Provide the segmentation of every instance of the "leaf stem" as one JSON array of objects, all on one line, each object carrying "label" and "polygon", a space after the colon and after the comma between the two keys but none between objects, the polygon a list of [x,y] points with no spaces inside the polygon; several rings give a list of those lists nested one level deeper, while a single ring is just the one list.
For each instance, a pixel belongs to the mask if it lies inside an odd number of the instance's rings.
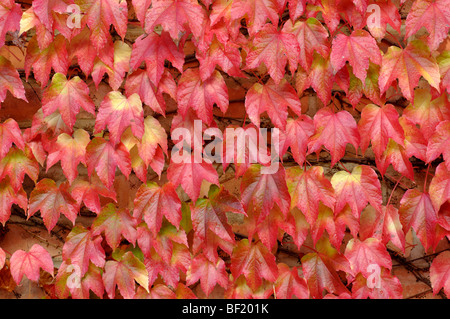
[{"label": "leaf stem", "polygon": [[316,249],[309,246],[310,245],[303,244],[302,246],[315,252],[315,253],[319,253]]},{"label": "leaf stem", "polygon": [[7,51],[15,58],[20,62],[22,60],[20,59],[14,54],[9,47],[5,45],[4,48],[6,48]]},{"label": "leaf stem", "polygon": [[9,251],[5,249],[0,247],[0,249],[1,249],[6,253],[11,256],[13,255],[9,252]]},{"label": "leaf stem", "polygon": [[339,163],[344,169],[346,171],[350,174],[351,174],[351,173],[345,166],[340,160]]},{"label": "leaf stem", "polygon": [[423,193],[426,193],[426,190],[427,180],[429,172],[430,164],[429,165],[428,163],[425,177],[423,189]]},{"label": "leaf stem", "polygon": [[399,184],[401,180],[403,177],[403,175],[401,175],[400,178],[399,178],[394,186],[394,188],[392,190],[386,206],[387,207],[389,206],[391,199],[395,190]]},{"label": "leaf stem", "polygon": [[262,82],[261,78],[253,71],[255,70],[250,70],[250,71],[257,80],[259,84],[264,85]]},{"label": "leaf stem", "polygon": [[394,36],[390,31],[386,30],[386,34],[387,32],[395,41],[398,46],[402,49],[404,49],[403,45],[401,44],[397,38],[397,37]]}]

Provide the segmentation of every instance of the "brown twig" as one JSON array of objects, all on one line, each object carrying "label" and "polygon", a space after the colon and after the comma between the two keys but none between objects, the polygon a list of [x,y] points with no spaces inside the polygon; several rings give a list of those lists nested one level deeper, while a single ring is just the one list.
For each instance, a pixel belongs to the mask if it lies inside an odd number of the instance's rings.
[{"label": "brown twig", "polygon": [[[398,262],[402,265],[411,273],[415,276],[418,281],[422,282],[432,289],[433,288],[430,280],[422,275],[421,272],[426,271],[426,269],[423,269],[416,266],[410,261],[409,261],[405,258],[401,256],[396,252],[390,249],[387,249],[392,258]],[[443,299],[447,299],[446,295],[441,291],[437,294]]]}]

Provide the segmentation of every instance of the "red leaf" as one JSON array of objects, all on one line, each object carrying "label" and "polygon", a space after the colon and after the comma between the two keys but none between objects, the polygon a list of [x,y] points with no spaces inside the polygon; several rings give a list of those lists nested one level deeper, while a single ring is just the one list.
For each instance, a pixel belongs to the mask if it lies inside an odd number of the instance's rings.
[{"label": "red leaf", "polygon": [[294,21],[304,13],[306,8],[306,0],[290,0],[288,3],[288,7],[291,20]]},{"label": "red leaf", "polygon": [[306,158],[307,147],[309,138],[314,134],[314,125],[313,121],[309,116],[305,115],[301,115],[296,119],[288,118],[286,126],[285,139],[282,150],[281,150],[280,154],[284,154],[289,146],[294,159],[300,166],[302,166]]},{"label": "red leaf", "polygon": [[269,214],[264,217],[260,212],[253,210],[249,211],[247,216],[244,219],[244,223],[246,226],[246,230],[248,233],[248,238],[252,239],[255,234],[268,249],[272,251],[277,244],[277,240],[282,242],[283,238],[283,232],[279,230],[284,223],[285,219],[285,214],[282,213],[277,205],[274,205]]},{"label": "red leaf", "polygon": [[7,91],[10,91],[13,96],[20,99],[27,101],[25,94],[25,90],[24,88],[18,72],[9,60],[2,56],[0,56],[0,105],[6,98]]},{"label": "red leaf", "polygon": [[429,189],[431,200],[436,211],[439,211],[440,207],[447,201],[450,200],[450,170],[444,163],[440,163],[437,167],[433,178],[430,184]]},{"label": "red leaf", "polygon": [[114,204],[110,203],[104,206],[92,224],[93,236],[103,233],[105,234],[106,240],[109,246],[114,249],[118,247],[122,238],[124,238],[134,245],[136,241],[136,220],[131,215],[127,209],[118,209]]},{"label": "red leaf", "polygon": [[238,1],[233,1],[231,9],[231,18],[239,20],[244,17],[246,18],[246,25],[251,36],[255,35],[259,31],[263,28],[268,18],[271,21],[273,25],[278,25],[279,18],[278,13],[277,2],[273,0],[236,0]]},{"label": "red leaf", "polygon": [[67,74],[70,62],[68,56],[66,39],[60,34],[54,37],[54,39],[49,46],[41,50],[37,42],[36,37],[33,37],[28,43],[25,59],[25,66],[24,66],[27,80],[30,73],[31,67],[33,67],[33,72],[36,79],[40,83],[42,88],[47,85],[47,84],[52,67],[55,72]]},{"label": "red leaf", "polygon": [[[403,290],[402,285],[399,279],[391,274],[391,271],[385,268],[380,267],[380,272],[373,272],[371,280],[367,280],[360,274],[358,274],[352,284],[352,297],[358,299],[403,299]],[[371,269],[376,271],[375,266]],[[368,286],[370,285],[374,286],[371,288]]]},{"label": "red leaf", "polygon": [[[171,138],[176,145],[174,146],[181,150],[182,148],[193,149],[198,145],[203,145],[205,142],[203,138],[205,131],[210,127],[218,127],[215,121],[212,122],[211,125],[207,125],[205,122],[200,120],[200,125],[196,128],[199,118],[194,110],[189,108],[184,116],[178,113],[173,117],[170,129]],[[180,134],[176,134],[176,130],[179,128],[182,129]],[[189,131],[189,135],[185,133],[185,129]],[[202,134],[195,133],[200,132],[200,129]]]},{"label": "red leaf", "polygon": [[331,152],[331,166],[333,166],[344,156],[347,143],[352,144],[355,148],[356,151],[360,143],[360,137],[356,122],[349,112],[345,111],[341,111],[334,113],[328,106],[319,110],[314,116],[315,134],[310,139],[308,146],[309,150],[308,153],[311,153],[319,151],[323,145]]},{"label": "red leaf", "polygon": [[[89,265],[89,269],[85,275],[81,278],[73,278],[74,275],[80,275],[77,271],[76,265],[67,264],[64,260],[58,269],[58,273],[56,277],[55,289],[59,298],[67,299],[70,293],[73,299],[89,299],[91,291],[95,293],[100,298],[102,298],[105,290],[102,278],[102,270],[92,264]],[[70,289],[67,283],[72,283],[73,285]],[[79,286],[76,284],[79,283]]]},{"label": "red leaf", "polygon": [[282,79],[278,85],[271,79],[265,84],[255,83],[247,92],[245,99],[245,107],[251,121],[258,127],[260,126],[260,115],[266,111],[275,126],[283,130],[285,129],[288,112],[287,107],[289,106],[297,115],[301,116],[301,104],[299,99],[295,90],[286,80]]},{"label": "red leaf", "polygon": [[99,53],[103,49],[111,36],[110,33],[110,26],[114,25],[115,29],[121,38],[123,39],[127,30],[128,16],[127,2],[122,0],[90,0],[86,1],[83,1],[80,7],[80,11],[84,13],[84,18],[87,24],[92,31],[90,39]]},{"label": "red leaf", "polygon": [[85,160],[86,147],[90,141],[89,133],[82,129],[79,129],[74,132],[73,137],[65,133],[59,135],[47,158],[47,173],[49,168],[59,161],[61,161],[62,169],[70,184],[74,181],[78,174],[77,167],[80,162],[86,165]]},{"label": "red leaf", "polygon": [[22,14],[21,5],[12,0],[6,0],[2,2],[0,9],[0,19],[2,23],[0,27],[0,46],[4,46],[5,38],[7,32],[12,32],[20,29],[20,22]]},{"label": "red leaf", "polygon": [[156,252],[158,256],[163,262],[170,264],[173,257],[175,257],[178,249],[176,244],[188,247],[188,240],[185,231],[181,229],[177,231],[176,227],[168,223],[164,223],[159,232],[155,234],[151,232],[146,223],[142,223],[137,226],[137,243],[141,249],[145,257],[152,259]]},{"label": "red leaf", "polygon": [[104,48],[98,52],[96,43],[90,41],[91,33],[90,28],[85,27],[80,33],[73,37],[73,38],[70,42],[69,50],[70,54],[70,60],[72,60],[72,57],[77,57],[78,64],[83,72],[87,77],[93,70],[94,64],[97,58],[98,59],[107,66],[112,68],[114,63],[114,50],[113,43],[111,38],[107,38]]},{"label": "red leaf", "polygon": [[314,54],[314,56],[310,72],[307,79],[307,86],[311,85],[311,86],[317,94],[317,95],[324,105],[328,105],[328,104],[331,99],[331,93],[335,77],[335,74],[329,57],[325,58],[318,54]]},{"label": "red leaf", "polygon": [[385,174],[388,167],[391,164],[397,172],[401,173],[404,176],[414,181],[414,172],[412,164],[409,159],[408,154],[403,146],[397,143],[393,140],[389,139],[387,146],[381,158],[375,158],[377,167],[381,175]]},{"label": "red leaf", "polygon": [[4,226],[9,219],[11,214],[11,208],[13,204],[19,205],[22,209],[26,210],[28,205],[28,200],[27,195],[22,187],[16,192],[11,186],[8,179],[3,179],[0,184],[0,222]]},{"label": "red leaf", "polygon": [[223,288],[227,288],[228,282],[228,274],[226,271],[225,264],[223,260],[219,258],[216,262],[212,262],[203,255],[199,255],[193,259],[190,267],[186,275],[186,285],[191,285],[195,283],[200,279],[200,285],[203,291],[208,296],[210,295],[214,288],[217,284],[223,287]]},{"label": "red leaf", "polygon": [[5,157],[0,161],[0,180],[2,180],[9,175],[10,183],[16,193],[21,187],[26,173],[35,183],[37,181],[39,173],[39,164],[35,160],[31,159],[32,156],[27,148],[25,153],[15,147],[11,147],[9,151]]},{"label": "red leaf", "polygon": [[[369,6],[366,14],[367,20],[367,25],[368,29],[372,35],[374,37],[378,40],[384,38],[386,33],[387,25],[388,24],[395,30],[400,34],[400,29],[402,21],[399,11],[397,7],[393,2],[389,1],[384,1],[382,2],[377,2],[376,4],[372,4],[372,7]],[[379,10],[379,23],[377,23],[377,15],[376,10]],[[379,6],[374,8],[374,5]]]},{"label": "red leaf", "polygon": [[144,27],[145,17],[147,11],[151,5],[152,4],[152,0],[132,0],[132,4],[138,18],[141,23],[141,26]]},{"label": "red leaf", "polygon": [[403,95],[407,100],[412,101],[414,96],[414,90],[417,86],[421,75],[428,81],[430,85],[439,91],[440,76],[439,72],[439,68],[434,57],[431,56],[428,47],[424,43],[419,40],[414,40],[409,43],[405,49],[399,48],[395,46],[390,46],[382,59],[379,81],[380,93],[384,94],[391,85],[394,80],[398,79],[398,83]]},{"label": "red leaf", "polygon": [[143,122],[144,115],[141,101],[139,95],[133,94],[127,98],[117,91],[112,91],[107,94],[102,102],[96,119],[95,128],[95,133],[98,133],[108,125],[110,133],[110,139],[113,144],[117,144],[120,140],[122,134],[129,125],[133,133],[137,138],[142,138],[144,131],[144,120]]},{"label": "red leaf", "polygon": [[430,267],[430,278],[433,289],[433,294],[436,295],[443,288],[444,292],[448,297],[450,294],[450,267],[449,269],[450,261],[450,251],[444,251],[437,256],[433,261]]},{"label": "red leaf", "polygon": [[[224,173],[232,162],[233,163],[236,175],[236,177],[242,176],[252,164],[257,162],[265,164],[267,161],[264,153],[263,146],[267,144],[267,138],[264,137],[261,130],[253,124],[249,124],[242,127],[233,124],[228,126],[224,131],[223,138],[223,153],[224,163],[222,163]],[[258,151],[258,145],[262,148]]]},{"label": "red leaf", "polygon": [[115,191],[107,188],[101,182],[95,173],[89,180],[86,178],[81,178],[79,177],[71,184],[70,193],[80,207],[82,201],[89,210],[90,210],[98,214],[101,209],[101,205],[99,195],[110,198],[116,202],[116,195]]},{"label": "red leaf", "polygon": [[141,185],[136,194],[134,201],[134,205],[133,216],[139,220],[143,217],[147,225],[153,234],[157,234],[161,227],[162,221],[164,216],[174,225],[178,228],[182,218],[181,209],[181,203],[179,199],[174,186],[170,182],[165,184],[161,187],[153,182],[149,182],[149,183]]},{"label": "red leaf", "polygon": [[449,94],[450,92],[450,52],[448,51],[443,51],[442,54],[437,57],[437,61],[438,63],[441,76],[441,87],[444,91],[444,88]]},{"label": "red leaf", "polygon": [[23,274],[27,276],[29,280],[37,282],[40,276],[40,268],[41,268],[49,273],[53,276],[54,272],[53,260],[52,260],[51,256],[47,250],[38,244],[34,244],[28,252],[21,250],[16,250],[11,257],[10,262],[10,266],[11,274],[13,278],[17,285],[19,285],[23,277]]},{"label": "red leaf", "polygon": [[370,34],[363,30],[354,30],[350,36],[347,36],[343,34],[338,34],[333,40],[331,55],[330,54],[331,63],[335,72],[339,71],[344,65],[347,60],[352,67],[355,76],[364,82],[366,78],[367,71],[369,67],[369,59],[372,63],[381,64],[381,57],[380,50],[374,38]]},{"label": "red leaf", "polygon": [[422,244],[427,251],[430,247],[434,250],[438,242],[438,235],[436,231],[437,219],[437,213],[432,204],[432,203],[429,193],[423,193],[416,189],[408,189],[400,201],[400,206],[399,210],[400,220],[403,226],[405,233],[412,227],[415,231]]},{"label": "red leaf", "polygon": [[313,225],[316,221],[319,211],[319,201],[332,209],[335,205],[336,201],[334,191],[330,181],[325,178],[322,167],[318,166],[312,166],[309,170],[305,171],[299,167],[292,167],[286,170],[286,179],[289,191],[291,195],[291,207],[295,207],[299,208],[310,225]]},{"label": "red leaf", "polygon": [[450,138],[450,119],[442,122],[436,127],[436,131],[430,138],[428,142],[427,151],[426,156],[428,164],[442,154],[446,164],[447,168],[450,168],[450,150],[449,146]]},{"label": "red leaf", "polygon": [[127,177],[128,177],[131,172],[131,162],[129,153],[124,145],[121,143],[115,146],[110,142],[100,137],[96,137],[86,146],[86,160],[89,176],[92,176],[93,171],[96,171],[101,181],[109,188],[111,187],[115,178],[116,167],[118,166],[122,173]]},{"label": "red leaf", "polygon": [[74,125],[76,121],[76,117],[79,112],[81,107],[88,112],[95,115],[95,106],[89,95],[89,89],[85,82],[83,82],[77,75],[68,81],[65,75],[57,72],[53,77],[50,85],[46,89],[43,94],[42,103],[42,109],[45,117],[58,110],[65,124],[71,129]]},{"label": "red leaf", "polygon": [[310,226],[307,221],[303,213],[295,206],[289,213],[283,224],[279,225],[279,227],[291,236],[298,249],[303,245],[303,243],[306,239],[309,232]]},{"label": "red leaf", "polygon": [[231,258],[231,272],[234,278],[238,278],[241,274],[244,276],[249,287],[255,292],[262,284],[263,278],[271,282],[275,282],[277,278],[278,272],[277,265],[275,261],[275,257],[261,242],[251,243],[246,239],[242,239],[234,248]]},{"label": "red leaf", "polygon": [[[234,196],[228,193],[225,189],[215,186],[211,186],[207,199],[198,199],[191,211],[192,226],[197,237],[206,246],[205,251],[210,251],[211,245],[214,252],[216,249],[215,242],[209,242],[211,232],[221,239],[216,242],[225,241],[234,244],[234,235],[232,228],[227,219],[227,213],[236,213],[245,214],[244,208],[239,200]],[[205,256],[212,261],[216,261],[217,257],[213,258],[205,253]]]},{"label": "red leaf", "polygon": [[414,2],[412,7],[408,14],[406,21],[406,31],[405,38],[409,38],[416,33],[423,27],[425,27],[429,34],[428,39],[427,37],[428,44],[431,50],[436,50],[441,42],[447,37],[450,29],[450,8],[447,0],[420,0]]},{"label": "red leaf", "polygon": [[201,80],[200,74],[198,69],[189,69],[184,72],[179,81],[177,95],[179,113],[184,117],[190,108],[194,109],[199,118],[207,124],[211,125],[213,118],[213,105],[216,104],[224,114],[227,111],[229,103],[227,86],[220,72],[216,71],[205,81]]},{"label": "red leaf", "polygon": [[142,136],[141,141],[137,144],[138,148],[138,152],[145,165],[151,165],[152,161],[156,155],[157,151],[160,148],[167,155],[168,146],[167,135],[165,129],[163,128],[158,120],[151,116],[147,116],[144,121],[144,132]]},{"label": "red leaf", "polygon": [[172,40],[167,32],[163,31],[160,36],[154,32],[151,32],[147,35],[141,35],[134,41],[130,62],[130,67],[132,71],[137,70],[143,61],[145,61],[147,74],[153,85],[157,85],[160,81],[165,69],[164,64],[165,60],[170,61],[174,67],[176,67],[181,73],[183,70],[184,58],[184,54]]},{"label": "red leaf", "polygon": [[8,119],[0,124],[0,158],[5,157],[9,151],[13,143],[20,149],[23,151],[25,149],[25,145],[22,133],[17,122],[13,119]]},{"label": "red leaf", "polygon": [[215,36],[206,50],[200,50],[196,52],[196,56],[200,63],[199,70],[202,81],[206,81],[213,73],[217,66],[218,66],[229,75],[235,77],[244,77],[244,74],[241,70],[241,54],[237,45],[230,41],[223,45]]},{"label": "red leaf", "polygon": [[241,198],[244,208],[248,212],[254,210],[260,214],[259,221],[262,221],[269,213],[276,203],[284,215],[287,215],[290,208],[291,200],[285,178],[285,168],[280,164],[276,173],[270,174],[263,173],[263,167],[258,164],[251,165],[242,178],[240,189],[241,191]]},{"label": "red leaf", "polygon": [[[163,115],[165,115],[166,105],[161,88],[161,82],[159,86],[158,86],[153,83],[148,76],[148,72],[142,69],[138,69],[138,70],[127,76],[127,79],[125,83],[125,92],[128,97],[135,93],[139,95],[143,103],[149,106],[154,111]],[[175,89],[176,85],[173,80],[173,79],[167,76],[168,81],[172,82]]]},{"label": "red leaf", "polygon": [[337,272],[339,270],[351,273],[349,261],[334,249],[326,241],[319,241],[316,247],[319,251],[312,253],[308,253],[301,258],[303,273],[308,285],[311,296],[316,299],[321,299],[324,291],[325,290],[330,293],[341,294],[349,292],[342,282]]},{"label": "red leaf", "polygon": [[364,240],[371,237],[379,239],[385,246],[390,241],[404,252],[405,250],[405,235],[402,224],[400,222],[398,209],[391,205],[387,206],[382,206],[382,211],[377,211],[374,209],[367,209],[362,212],[360,220],[361,224],[359,236],[361,240]]},{"label": "red leaf", "polygon": [[361,118],[358,124],[358,126],[361,138],[361,149],[364,154],[367,149],[371,140],[372,144],[372,149],[377,157],[381,157],[387,145],[390,137],[399,144],[403,144],[405,138],[402,126],[399,124],[398,117],[398,113],[392,104],[383,105],[381,108],[373,104],[369,104],[364,107],[361,113]]},{"label": "red leaf", "polygon": [[99,84],[102,80],[106,72],[109,79],[109,84],[114,91],[118,91],[121,86],[126,73],[129,71],[129,67],[131,52],[131,47],[123,41],[118,40],[114,42],[114,46],[103,50],[113,50],[114,54],[114,61],[112,65],[107,65],[101,59],[96,59],[91,75],[97,89]]},{"label": "red leaf", "polygon": [[53,12],[63,13],[67,11],[67,6],[73,1],[66,1],[44,0],[37,0],[32,3],[32,7],[36,15],[39,19],[45,26],[48,30],[52,30],[54,21]]},{"label": "red leaf", "polygon": [[148,274],[144,264],[140,260],[134,256],[132,252],[128,251],[115,260],[108,260],[105,265],[105,270],[102,276],[106,291],[110,300],[115,298],[116,284],[121,294],[125,299],[133,299],[136,292],[135,281],[148,292],[149,291]]},{"label": "red leaf", "polygon": [[375,171],[371,167],[364,165],[358,165],[353,168],[352,173],[349,173],[345,171],[340,171],[334,174],[331,180],[335,193],[336,201],[335,212],[340,212],[347,203],[349,205],[352,211],[353,215],[359,219],[360,213],[366,206],[369,203],[376,209],[380,211],[382,202],[381,184]]},{"label": "red leaf", "polygon": [[348,226],[353,236],[357,236],[359,229],[359,220],[355,217],[347,206],[339,213],[335,215],[332,209],[320,203],[319,209],[319,213],[315,222],[311,227],[310,232],[314,245],[321,239],[325,230],[327,231],[330,243],[337,249],[339,249],[341,245]]},{"label": "red leaf", "polygon": [[169,32],[170,36],[174,39],[178,39],[180,31],[181,32],[191,33],[197,38],[201,36],[206,18],[203,8],[199,5],[197,0],[158,0],[153,3],[151,8],[147,11],[145,21],[145,30],[149,35],[157,25],[161,25],[163,29]]},{"label": "red leaf", "polygon": [[[262,282],[261,286],[254,291],[247,285],[246,278],[242,275],[234,280],[230,280],[231,282],[225,294],[225,298],[232,299],[267,299],[271,297],[273,293],[273,284],[265,280]],[[230,279],[233,279],[232,275]]]},{"label": "red leaf", "polygon": [[54,180],[48,178],[44,178],[37,183],[30,195],[28,214],[28,218],[34,215],[38,211],[40,211],[42,217],[45,225],[49,232],[54,228],[60,216],[61,211],[74,225],[79,209],[79,207],[76,201],[72,197],[69,192],[67,182],[57,186]]},{"label": "red leaf", "polygon": [[309,299],[309,293],[308,288],[304,279],[299,277],[298,272],[298,267],[294,267],[291,269],[287,265],[283,263],[278,263],[278,277],[275,283],[275,291],[277,299],[291,299],[294,295],[300,299]]},{"label": "red leaf", "polygon": [[339,9],[341,9],[340,2],[339,0],[322,0],[321,2],[321,6],[319,6],[318,11],[319,9],[322,13],[323,18],[326,24],[329,29],[331,34],[332,34],[336,31],[337,27],[339,24],[341,19]]},{"label": "red leaf", "polygon": [[181,185],[183,189],[191,199],[192,201],[196,201],[200,194],[201,185],[204,180],[217,185],[219,184],[218,175],[211,163],[207,163],[203,159],[199,164],[195,159],[194,155],[187,157],[187,162],[176,163],[171,161],[167,170],[167,178],[176,186]]},{"label": "red leaf", "polygon": [[82,226],[76,224],[68,235],[64,244],[62,252],[62,256],[64,261],[70,260],[71,264],[78,265],[81,269],[81,276],[84,276],[88,270],[90,262],[97,266],[102,268],[105,264],[105,253],[101,245],[102,240],[102,236],[94,236],[91,230],[87,230]]},{"label": "red leaf", "polygon": [[374,238],[368,238],[363,241],[352,238],[347,244],[345,251],[345,256],[349,261],[352,269],[355,274],[360,273],[366,278],[367,278],[371,275],[373,271],[370,266],[375,265],[384,267],[388,269],[392,269],[392,261],[390,256],[382,242]]},{"label": "red leaf", "polygon": [[[304,70],[310,71],[309,70],[313,61],[314,52],[318,52],[322,57],[327,58],[329,53],[328,32],[322,24],[315,18],[309,18],[305,21],[295,21],[295,25],[291,20],[287,21],[283,27],[283,31],[294,34],[296,36],[299,46],[299,61]],[[290,4],[293,1],[289,1]]]},{"label": "red leaf", "polygon": [[38,17],[35,12],[32,6],[25,11],[24,11],[20,20],[20,27],[19,34],[26,32],[33,28],[37,29],[36,30],[36,35],[38,44],[41,49],[46,48],[52,42],[54,37],[54,33],[51,29],[47,29]]},{"label": "red leaf", "polygon": [[152,249],[150,256],[144,259],[146,268],[149,274],[149,284],[154,283],[159,274],[167,284],[174,287],[180,282],[180,272],[185,275],[191,263],[191,253],[185,244],[181,244],[174,242],[172,242],[173,247],[171,251],[170,261],[167,261],[160,257],[159,253]]},{"label": "red leaf", "polygon": [[410,120],[402,116],[399,118],[399,122],[403,129],[405,136],[404,144],[405,146],[405,152],[408,157],[414,156],[419,159],[425,162],[426,160],[426,156],[427,146],[428,142],[419,128]]},{"label": "red leaf", "polygon": [[433,98],[429,90],[421,89],[415,89],[414,102],[404,109],[403,116],[416,124],[420,125],[420,130],[425,139],[428,140],[436,130],[437,125],[441,122],[446,120],[450,120],[450,103],[445,93],[436,98]]},{"label": "red leaf", "polygon": [[294,73],[297,68],[298,58],[300,51],[299,45],[295,36],[291,33],[277,30],[275,26],[271,24],[266,24],[255,36],[253,39],[253,43],[249,45],[250,49],[246,59],[247,69],[253,69],[258,68],[263,62],[268,69],[268,72],[277,86],[280,82],[284,77],[285,69],[288,60],[291,73]]}]

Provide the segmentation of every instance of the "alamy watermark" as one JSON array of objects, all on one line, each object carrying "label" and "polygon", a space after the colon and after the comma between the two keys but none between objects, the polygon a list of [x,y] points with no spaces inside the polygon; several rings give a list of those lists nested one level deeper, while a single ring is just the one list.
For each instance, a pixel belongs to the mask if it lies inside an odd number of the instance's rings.
[{"label": "alamy watermark", "polygon": [[371,264],[367,266],[367,271],[371,273],[370,274],[367,278],[367,287],[370,288],[375,288],[380,289],[381,287],[381,269],[379,265],[377,264]]},{"label": "alamy watermark", "polygon": [[[180,127],[173,130],[171,136],[172,140],[177,142],[171,152],[171,160],[176,163],[201,163],[204,161],[208,163],[262,163],[261,174],[273,174],[278,170],[279,166],[280,140],[280,133],[278,128],[263,128],[249,127],[245,129],[240,127],[233,128],[229,127],[225,129],[225,135],[220,129],[210,127],[203,131],[201,120],[194,120],[194,127],[193,132],[186,128]],[[269,130],[270,132],[270,152],[267,143]],[[212,141],[204,147],[202,145],[204,141]]]},{"label": "alamy watermark", "polygon": [[79,6],[75,4],[70,4],[67,8],[66,12],[70,14],[66,21],[67,26],[71,29],[80,28],[81,28],[81,10]]},{"label": "alamy watermark", "polygon": [[367,18],[366,22],[368,27],[371,28],[380,28],[381,26],[381,10],[379,6],[380,5],[373,4],[369,4],[371,5],[368,5],[366,12],[371,12],[371,13]]},{"label": "alamy watermark", "polygon": [[81,269],[78,265],[74,264],[71,264],[67,266],[66,271],[71,274],[67,277],[66,286],[70,289],[74,289],[81,288]]}]

